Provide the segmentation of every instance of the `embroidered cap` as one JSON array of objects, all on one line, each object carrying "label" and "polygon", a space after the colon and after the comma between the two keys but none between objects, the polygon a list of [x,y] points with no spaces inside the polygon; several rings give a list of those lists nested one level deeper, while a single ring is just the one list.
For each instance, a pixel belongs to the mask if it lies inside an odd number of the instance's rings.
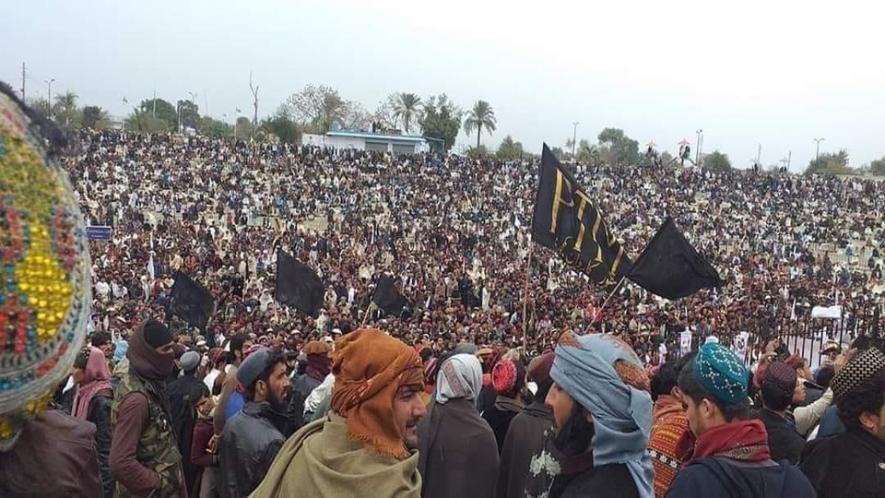
[{"label": "embroidered cap", "polygon": [[701,347],[694,362],[693,372],[698,381],[705,390],[719,401],[727,405],[734,404],[747,397],[748,371],[746,367],[735,353],[717,343],[707,343]]},{"label": "embroidered cap", "polygon": [[885,367],[885,355],[881,351],[874,347],[867,350],[861,353],[848,363],[833,379],[831,385],[835,400],[838,401],[865,382],[871,379],[877,372]]}]

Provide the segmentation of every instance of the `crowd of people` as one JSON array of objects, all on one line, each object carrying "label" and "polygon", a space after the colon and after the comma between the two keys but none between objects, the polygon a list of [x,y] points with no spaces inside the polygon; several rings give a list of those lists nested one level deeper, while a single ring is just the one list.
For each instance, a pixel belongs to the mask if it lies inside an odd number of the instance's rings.
[{"label": "crowd of people", "polygon": [[[86,324],[62,336],[73,357],[73,370],[43,363],[37,376],[57,382],[48,407],[27,404],[25,416],[0,408],[13,430],[0,432],[0,496],[358,497],[701,497],[885,496],[885,344],[876,337],[880,317],[859,311],[882,303],[883,185],[866,180],[675,169],[656,164],[626,168],[576,166],[576,176],[634,258],[669,214],[722,275],[726,285],[671,304],[630,285],[610,297],[547,251],[530,245],[530,228],[538,164],[428,154],[403,156],[275,144],[252,144],[188,136],[81,130],[75,154],[60,159],[88,224],[111,226],[111,239],[90,241],[92,296]],[[797,312],[839,302],[855,335],[823,344],[818,369],[780,338],[798,328]],[[313,317],[274,301],[275,256],[281,248],[317,272],[324,284],[323,308]],[[174,272],[183,272],[210,290],[216,306],[206,327],[194,327],[168,311]],[[371,304],[376,281],[391,275],[410,305],[395,317]],[[740,359],[725,343],[742,330],[760,337],[753,357]],[[65,479],[28,482],[49,461]],[[868,260],[838,262],[819,247],[828,244],[841,255],[858,251]],[[10,213],[31,191],[12,191],[0,180]],[[694,332],[693,351],[678,355],[677,332]],[[18,146],[16,128],[4,125],[2,137]],[[20,363],[2,361],[0,374]]]}]

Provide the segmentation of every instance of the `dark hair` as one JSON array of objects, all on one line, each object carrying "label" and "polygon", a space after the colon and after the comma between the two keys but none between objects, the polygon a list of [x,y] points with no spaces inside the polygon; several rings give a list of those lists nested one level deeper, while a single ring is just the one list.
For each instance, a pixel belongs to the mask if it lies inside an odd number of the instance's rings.
[{"label": "dark hair", "polygon": [[91,345],[95,347],[100,347],[110,342],[111,338],[110,334],[103,332],[97,332],[92,335],[91,341]]},{"label": "dark hair", "polygon": [[73,366],[74,368],[85,369],[91,352],[90,348],[84,348],[79,351],[75,359]]},{"label": "dark hair", "polygon": [[815,375],[815,383],[821,386],[825,389],[829,387],[832,380],[835,375],[835,370],[833,366],[825,366],[821,367]]},{"label": "dark hair", "polygon": [[553,379],[548,379],[543,382],[538,384],[537,391],[534,395],[533,399],[538,400],[543,403],[549,391],[553,384]]},{"label": "dark hair", "polygon": [[792,402],[794,389],[787,390],[773,382],[771,382],[763,379],[760,392],[764,406],[775,411],[784,411]]},{"label": "dark hair", "polygon": [[247,339],[246,334],[237,334],[230,338],[229,345],[230,346],[229,350],[232,354],[236,351],[240,351],[242,354],[244,344]]},{"label": "dark hair", "polygon": [[880,369],[872,378],[863,382],[836,402],[839,417],[847,428],[860,428],[861,424],[858,418],[863,412],[878,413],[885,402],[885,369]]},{"label": "dark hair", "polygon": [[422,363],[426,363],[432,357],[433,353],[432,349],[428,348],[423,348],[419,354],[420,357],[422,361]]},{"label": "dark hair", "polygon": [[684,395],[690,397],[695,404],[700,404],[705,398],[718,407],[724,418],[728,422],[745,419],[749,416],[749,398],[744,397],[737,403],[726,405],[715,398],[702,387],[694,375],[694,360],[685,366],[681,371],[678,378],[678,386]]},{"label": "dark hair", "polygon": [[673,388],[677,387],[679,375],[683,368],[694,359],[696,352],[691,352],[682,356],[674,362],[667,362],[662,365],[655,376],[651,379],[650,386],[650,390],[653,401],[657,400],[658,396],[671,394]]},{"label": "dark hair", "polygon": [[265,365],[265,367],[252,383],[245,387],[247,400],[254,401],[255,393],[255,387],[259,380],[266,382],[268,382],[270,376],[275,369],[277,364],[285,364],[285,359],[284,354],[274,351],[268,355]]}]

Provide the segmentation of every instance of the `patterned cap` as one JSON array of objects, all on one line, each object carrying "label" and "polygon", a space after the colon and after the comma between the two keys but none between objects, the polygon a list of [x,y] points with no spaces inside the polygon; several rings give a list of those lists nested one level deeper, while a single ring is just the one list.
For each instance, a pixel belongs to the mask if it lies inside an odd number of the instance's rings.
[{"label": "patterned cap", "polygon": [[735,353],[717,343],[707,343],[701,347],[694,361],[693,373],[703,388],[720,402],[726,405],[736,404],[747,397],[748,370]]},{"label": "patterned cap", "polygon": [[831,385],[836,402],[865,382],[869,380],[878,372],[885,367],[885,355],[878,349],[874,347],[859,354],[846,365],[833,379]]},{"label": "patterned cap", "polygon": [[57,386],[68,374],[84,342],[91,298],[91,266],[82,216],[66,175],[46,154],[42,133],[48,126],[21,105],[5,86],[0,88],[0,452],[13,445],[25,420],[43,411]]}]

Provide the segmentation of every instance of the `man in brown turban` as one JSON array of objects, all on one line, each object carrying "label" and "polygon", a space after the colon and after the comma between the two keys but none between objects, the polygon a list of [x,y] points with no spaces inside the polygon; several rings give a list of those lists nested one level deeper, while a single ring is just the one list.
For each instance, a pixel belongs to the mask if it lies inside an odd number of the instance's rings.
[{"label": "man in brown turban", "polygon": [[338,339],[332,358],[332,372],[336,378],[331,397],[331,410],[327,418],[306,425],[292,436],[281,449],[262,483],[253,493],[253,497],[269,497],[364,496],[368,493],[375,497],[420,497],[421,479],[417,469],[417,424],[427,411],[420,397],[423,387],[423,370],[420,358],[414,349],[378,330],[363,328]]}]

